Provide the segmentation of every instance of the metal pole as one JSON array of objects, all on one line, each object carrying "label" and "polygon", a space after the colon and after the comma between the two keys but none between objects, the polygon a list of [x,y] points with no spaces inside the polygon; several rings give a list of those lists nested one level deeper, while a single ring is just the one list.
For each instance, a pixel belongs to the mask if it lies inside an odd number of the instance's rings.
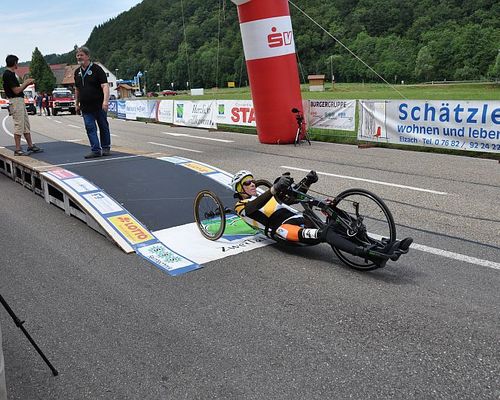
[{"label": "metal pole", "polygon": [[48,366],[51,370],[54,376],[58,376],[58,372],[53,366],[40,349],[37,345],[23,326],[25,321],[21,321],[16,315],[1,295],[0,296],[0,302],[12,318],[16,326],[21,329],[21,330],[33,346],[38,353]]}]

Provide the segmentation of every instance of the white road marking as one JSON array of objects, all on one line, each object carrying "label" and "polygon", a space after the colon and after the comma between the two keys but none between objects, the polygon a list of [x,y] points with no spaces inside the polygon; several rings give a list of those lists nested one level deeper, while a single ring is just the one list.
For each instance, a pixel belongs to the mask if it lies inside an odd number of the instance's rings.
[{"label": "white road marking", "polygon": [[214,138],[200,136],[188,134],[179,133],[167,132],[159,132],[166,135],[168,135],[178,137],[187,137],[205,140],[215,141],[227,143],[232,143],[235,141],[231,140]]},{"label": "white road marking", "polygon": [[415,243],[413,243],[410,247],[414,249],[433,254],[444,257],[449,258],[468,263],[487,267],[495,269],[500,270],[500,264],[492,261],[481,259],[457,253],[431,247]]},{"label": "white road marking", "polygon": [[63,141],[70,142],[79,142],[84,140],[82,139],[68,139]]},{"label": "white road marking", "polygon": [[57,164],[52,165],[51,167],[57,167],[75,165],[85,164],[89,163],[102,162],[132,158],[143,157],[139,155],[130,155],[132,156],[114,157],[98,157],[98,158],[86,161]]},{"label": "white road marking", "polygon": [[69,127],[78,128],[76,129],[81,129],[81,127],[80,126],[76,126],[74,125],[68,124]]},{"label": "white road marking", "polygon": [[[500,270],[500,264],[498,263],[469,256],[458,253],[448,251],[423,245],[416,243],[412,243],[410,248],[448,258],[455,259],[460,261],[478,265]],[[371,236],[379,240],[383,237],[374,233],[370,233],[370,237]]]},{"label": "white road marking", "polygon": [[[433,190],[403,185],[385,182],[367,179],[349,176],[335,174],[324,172],[316,171],[318,175],[322,175],[335,177],[352,180],[378,184],[381,185],[396,187],[411,190],[424,192],[441,195],[450,195],[446,192],[442,192]],[[310,172],[310,169],[305,169],[288,166],[281,166],[281,168],[294,170],[306,172]]]},{"label": "white road marking", "polygon": [[[4,130],[9,136],[14,137],[14,135],[7,129],[6,125],[6,121],[9,116],[7,114],[2,121],[2,126]],[[26,143],[25,139],[22,137],[21,139],[22,143]]]},{"label": "white road marking", "polygon": [[54,120],[54,122],[61,124],[62,124],[62,122],[57,120]]},{"label": "white road marking", "polygon": [[110,136],[115,137],[119,137],[119,135],[114,134],[110,134]]},{"label": "white road marking", "polygon": [[199,153],[203,153],[202,151],[191,149],[180,147],[163,144],[153,142],[149,142],[147,143],[155,145],[165,147],[182,150],[192,152]]}]

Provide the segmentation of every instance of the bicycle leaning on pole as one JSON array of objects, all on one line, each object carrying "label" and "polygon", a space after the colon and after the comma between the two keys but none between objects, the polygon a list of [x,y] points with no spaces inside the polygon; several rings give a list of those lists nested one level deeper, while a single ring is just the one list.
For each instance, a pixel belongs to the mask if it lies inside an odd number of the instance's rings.
[{"label": "bicycle leaning on pole", "polygon": [[310,146],[311,144],[308,132],[305,125],[305,119],[302,113],[296,108],[292,108],[291,112],[295,114],[295,116],[297,123],[297,128],[294,143],[295,146],[299,144],[300,146],[301,141],[307,141]]}]

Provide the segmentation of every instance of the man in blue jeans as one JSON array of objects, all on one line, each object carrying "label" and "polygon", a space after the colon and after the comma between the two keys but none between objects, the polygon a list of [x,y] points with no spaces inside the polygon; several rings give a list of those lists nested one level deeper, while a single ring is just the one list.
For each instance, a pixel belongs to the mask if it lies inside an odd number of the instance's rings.
[{"label": "man in blue jeans", "polygon": [[[107,116],[109,96],[109,86],[105,72],[100,66],[90,61],[90,50],[86,47],[81,47],[77,49],[76,56],[77,61],[80,66],[75,72],[74,76],[76,89],[75,93],[76,101],[76,109],[78,113],[81,110],[91,147],[91,152],[84,157],[87,159],[110,155],[111,138]],[[99,138],[97,134],[97,125],[99,128]]]}]

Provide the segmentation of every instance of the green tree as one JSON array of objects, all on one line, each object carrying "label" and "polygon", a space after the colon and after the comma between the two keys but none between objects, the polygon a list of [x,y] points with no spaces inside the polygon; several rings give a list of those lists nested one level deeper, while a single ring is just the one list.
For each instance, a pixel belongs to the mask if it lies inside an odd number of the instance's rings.
[{"label": "green tree", "polygon": [[[300,71],[305,75],[319,73],[330,75],[330,55],[339,55],[334,60],[334,72],[338,82],[358,82],[362,81],[381,82],[379,78],[335,41],[329,34],[341,41],[359,57],[390,82],[396,78],[409,82],[425,80],[479,79],[493,74],[500,35],[499,23],[500,2],[490,0],[300,0],[300,7],[311,19],[292,5],[290,9],[297,53],[300,60]],[[105,64],[111,71],[119,69],[120,78],[130,79],[140,70],[148,70],[148,81],[161,83],[162,89],[174,82],[176,88],[184,88],[188,79],[191,86],[223,86],[227,80],[246,81],[246,69],[241,61],[243,50],[236,6],[226,0],[193,0],[181,2],[170,0],[143,0],[140,4],[93,29],[86,43],[92,52],[92,58]],[[52,63],[75,63],[74,52],[69,52],[58,57],[51,55],[45,58]]]},{"label": "green tree", "polygon": [[32,54],[32,59],[30,65],[30,75],[35,81],[36,88],[38,92],[51,92],[54,88],[56,83],[56,79],[50,68],[37,47],[36,47]]},{"label": "green tree", "polygon": [[416,59],[415,66],[415,76],[420,79],[424,81],[428,81],[431,79],[433,71],[433,60],[431,52],[427,46],[423,46],[419,51]]},{"label": "green tree", "polygon": [[488,73],[488,77],[493,80],[498,81],[500,80],[500,50],[499,48],[495,62],[489,67]]}]

